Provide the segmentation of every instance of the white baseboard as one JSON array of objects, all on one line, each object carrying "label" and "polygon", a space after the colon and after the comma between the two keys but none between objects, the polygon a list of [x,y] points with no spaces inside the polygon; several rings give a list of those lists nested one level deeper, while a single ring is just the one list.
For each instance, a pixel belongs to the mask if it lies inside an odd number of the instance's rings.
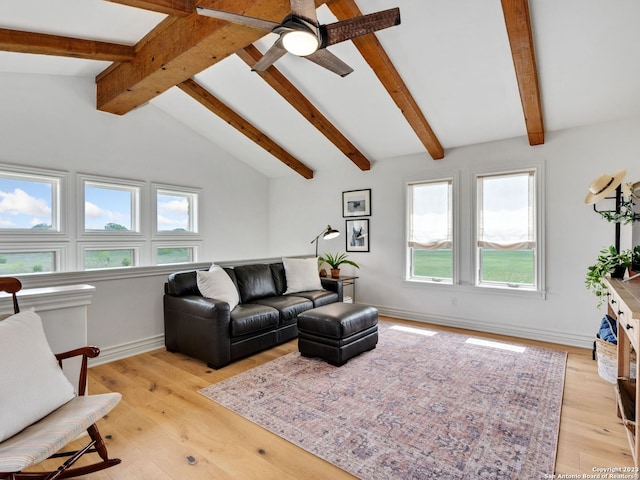
[{"label": "white baseboard", "polygon": [[89,366],[95,366],[111,362],[161,348],[164,348],[164,334],[138,340],[115,346],[101,348],[101,352],[98,357],[89,361]]},{"label": "white baseboard", "polygon": [[451,316],[434,315],[381,306],[371,305],[376,307],[381,315],[420,322],[472,330],[547,342],[576,347],[593,349],[594,337],[585,335],[531,328],[514,325],[506,325]]},{"label": "white baseboard", "polygon": [[[584,348],[592,349],[594,338],[590,336],[538,329],[527,328],[516,325],[505,325],[450,316],[434,315],[374,305],[370,305],[377,308],[380,315],[419,322],[497,334]],[[89,366],[95,366],[111,362],[164,347],[164,334],[134,341],[124,344],[102,348],[99,357],[89,361]]]}]

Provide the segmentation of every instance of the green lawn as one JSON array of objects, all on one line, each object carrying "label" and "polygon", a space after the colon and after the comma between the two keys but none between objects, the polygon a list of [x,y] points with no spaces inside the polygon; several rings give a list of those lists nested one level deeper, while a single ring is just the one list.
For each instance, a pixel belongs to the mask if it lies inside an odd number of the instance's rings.
[{"label": "green lawn", "polygon": [[[14,275],[27,273],[48,272],[54,272],[54,252],[33,252],[31,253],[8,253],[0,254],[0,275]],[[131,266],[133,252],[127,249],[122,250],[88,250],[85,255],[85,264],[87,269],[112,268]],[[190,248],[159,248],[158,253],[158,264],[186,263],[192,261]]]},{"label": "green lawn", "polygon": [[54,256],[53,252],[34,252],[32,253],[8,253],[0,254],[0,275],[14,275],[23,273],[46,272],[52,272],[54,269]]},{"label": "green lawn", "polygon": [[[492,250],[483,249],[482,258],[482,282],[488,282],[517,283],[515,284],[534,285],[534,257],[533,250],[514,251]],[[453,270],[452,263],[452,253],[451,249],[433,250],[424,250],[414,249],[414,276],[433,278],[451,279]]]},{"label": "green lawn", "polygon": [[157,261],[158,265],[178,263],[184,263],[192,261],[191,248],[185,247],[187,248],[159,248],[157,255]]},{"label": "green lawn", "polygon": [[438,278],[451,279],[453,275],[452,254],[451,249],[431,250],[424,250],[414,249],[414,276],[434,278]]},{"label": "green lawn", "polygon": [[527,285],[534,285],[534,254],[533,250],[512,251],[496,250],[488,250],[484,249],[482,257],[482,281],[493,282],[503,282]]}]

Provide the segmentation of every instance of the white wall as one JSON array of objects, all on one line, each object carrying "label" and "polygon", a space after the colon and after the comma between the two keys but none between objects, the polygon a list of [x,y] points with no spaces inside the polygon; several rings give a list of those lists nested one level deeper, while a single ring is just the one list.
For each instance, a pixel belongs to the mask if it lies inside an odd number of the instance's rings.
[{"label": "white wall", "polygon": [[[85,173],[202,188],[201,207],[203,211],[203,262],[265,257],[268,252],[269,208],[268,203],[269,180],[152,105],[143,106],[123,117],[97,111],[95,107],[95,86],[93,78],[10,74],[0,73],[0,162],[69,171],[70,199],[74,199],[76,186],[73,173]],[[93,303],[89,307],[88,341],[104,349],[125,348],[131,343],[161,340],[163,332],[162,297],[166,271],[155,274],[151,271],[129,279],[93,277],[90,282],[76,275],[55,274],[45,281],[23,276],[24,287],[84,283],[90,283],[96,287]],[[73,221],[69,231],[72,239],[77,233]]]},{"label": "white wall", "polygon": [[[349,254],[360,264],[357,301],[378,306],[382,312],[404,317],[578,345],[589,346],[602,313],[595,309],[596,300],[583,286],[585,272],[600,248],[613,243],[614,228],[582,203],[590,182],[601,173],[628,168],[627,180],[640,180],[638,119],[548,134],[545,145],[531,148],[523,138],[447,150],[445,159],[433,162],[426,154],[377,161],[370,172],[362,172],[345,159],[343,169],[317,172],[313,181],[295,176],[269,180],[149,104],[122,117],[96,111],[93,80],[72,77],[0,74],[0,162],[167,183],[203,188],[204,261],[232,260],[314,253],[310,241],[329,223],[344,232],[344,219],[341,214],[341,191],[372,188],[371,252]],[[414,285],[403,282],[405,205],[404,181],[456,171],[463,180],[476,165],[515,166],[533,161],[544,161],[546,178],[546,299],[481,291],[469,286]],[[162,286],[167,273],[150,270],[129,279],[97,277],[87,281],[76,274],[57,274],[45,280],[53,285],[89,283],[97,287],[89,311],[88,340],[106,350],[130,352],[143,345],[158,345],[162,338]],[[320,251],[345,251],[345,234],[333,240],[320,241]],[[470,191],[460,194],[463,208],[470,206]],[[32,279],[25,278],[25,286],[45,286]],[[471,238],[468,224],[462,236]],[[461,256],[471,258],[470,249]]]},{"label": "white wall", "polygon": [[[320,243],[320,251],[345,251],[344,222],[341,212],[341,191],[372,188],[372,215],[370,219],[370,253],[350,253],[350,257],[360,264],[357,301],[377,306],[381,312],[401,317],[589,347],[603,312],[596,309],[596,298],[583,287],[586,269],[594,260],[600,248],[614,243],[614,225],[606,222],[583,203],[589,184],[598,175],[626,167],[628,171],[627,181],[640,180],[640,163],[637,158],[640,147],[640,120],[636,119],[546,134],[545,145],[532,147],[522,138],[447,150],[444,160],[433,161],[426,154],[384,160],[375,163],[369,172],[360,172],[346,160],[343,171],[320,172],[309,182],[284,178],[271,181],[271,242],[273,255],[314,253],[308,242],[328,223],[342,231],[342,237]],[[417,285],[403,281],[405,250],[405,181],[410,180],[436,178],[445,173],[458,172],[463,185],[470,185],[471,171],[478,168],[519,166],[544,161],[546,200],[546,299],[520,294],[510,295],[469,286]],[[462,252],[462,281],[469,282],[472,277],[470,270],[472,225],[461,225],[461,236],[466,243]],[[461,208],[471,209],[471,190],[460,194]]]}]

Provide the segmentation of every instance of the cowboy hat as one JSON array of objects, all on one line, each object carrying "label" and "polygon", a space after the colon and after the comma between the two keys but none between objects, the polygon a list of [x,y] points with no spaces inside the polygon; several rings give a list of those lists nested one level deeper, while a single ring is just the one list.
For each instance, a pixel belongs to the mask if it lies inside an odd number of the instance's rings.
[{"label": "cowboy hat", "polygon": [[612,191],[620,185],[626,173],[626,169],[621,169],[612,174],[605,174],[601,175],[592,182],[589,187],[589,192],[584,200],[585,204],[594,204],[607,196]]}]

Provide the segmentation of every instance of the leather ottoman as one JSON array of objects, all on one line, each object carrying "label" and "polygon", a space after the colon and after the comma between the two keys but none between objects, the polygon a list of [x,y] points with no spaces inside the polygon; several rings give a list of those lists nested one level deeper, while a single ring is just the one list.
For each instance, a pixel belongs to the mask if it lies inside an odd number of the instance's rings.
[{"label": "leather ottoman", "polygon": [[344,365],[348,360],[361,353],[375,348],[378,340],[378,311],[374,307],[345,303],[334,303],[305,311],[299,314],[297,319],[299,333],[298,340],[298,349],[302,356],[309,357],[319,357],[336,366]]}]

